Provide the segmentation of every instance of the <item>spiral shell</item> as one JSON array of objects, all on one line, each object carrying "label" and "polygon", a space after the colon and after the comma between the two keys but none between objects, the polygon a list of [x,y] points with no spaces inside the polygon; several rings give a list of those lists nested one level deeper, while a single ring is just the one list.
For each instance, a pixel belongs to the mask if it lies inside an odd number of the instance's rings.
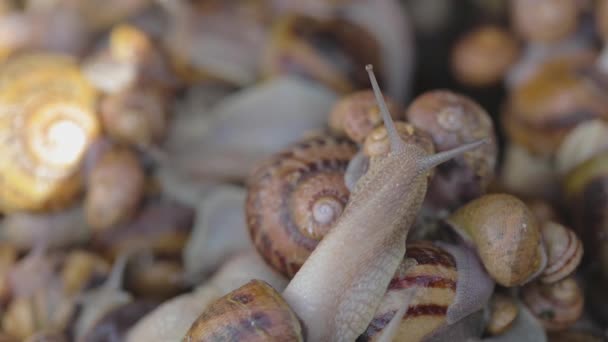
[{"label": "spiral shell", "polygon": [[73,60],[62,55],[42,54],[21,55],[9,61],[0,68],[0,182],[0,209],[6,212],[21,210],[40,210],[67,206],[82,187],[78,172],[79,164],[87,148],[99,133],[99,124],[95,115],[96,93],[83,76]]},{"label": "spiral shell", "polygon": [[[406,295],[407,291],[414,290],[414,295],[400,325],[396,341],[420,341],[446,323],[446,319],[448,308],[454,300],[456,294],[457,280],[456,262],[450,254],[428,241],[417,241],[407,245],[406,258],[399,267],[386,293],[374,318],[364,333],[358,338],[357,342],[374,341],[379,337],[381,332],[394,316]],[[414,263],[407,258],[414,259]]]},{"label": "spiral shell", "polygon": [[499,335],[511,328],[517,317],[519,312],[519,308],[515,299],[503,294],[494,294],[490,303],[490,317],[486,329],[489,334],[494,335]]},{"label": "spiral shell", "polygon": [[545,43],[550,43],[562,40],[575,31],[578,26],[580,11],[579,1],[575,0],[515,0],[510,2],[511,9],[511,13],[515,28],[524,38],[531,41]]},{"label": "spiral shell", "polygon": [[[337,134],[346,135],[352,140],[361,144],[368,134],[375,128],[382,125],[382,116],[374,95],[371,90],[363,90],[348,95],[342,98],[335,104],[330,113],[329,118],[329,125],[333,132]],[[385,97],[386,104],[390,114],[396,120],[403,118],[404,114],[400,106],[389,98]]]},{"label": "spiral shell", "polygon": [[280,272],[289,277],[293,276],[342,213],[350,194],[344,182],[344,174],[348,163],[356,151],[356,146],[346,139],[327,136],[319,136],[306,139],[272,157],[257,168],[248,182],[246,205],[246,216],[248,228],[255,246],[267,262]]},{"label": "spiral shell", "polygon": [[546,257],[542,244],[540,229],[537,220],[522,201],[513,196],[505,194],[489,194],[470,202],[452,214],[447,221],[463,238],[473,245],[490,276],[498,283],[507,287],[520,285],[527,282],[545,267]]},{"label": "spiral shell", "polygon": [[566,277],[574,272],[582,260],[583,254],[583,247],[582,243],[573,231],[557,223],[549,221],[541,225],[541,230],[543,241],[547,255],[547,264],[540,277],[541,282],[546,283],[554,283]]},{"label": "spiral shell", "polygon": [[350,21],[335,17],[326,19],[319,19],[302,15],[289,14],[280,17],[273,28],[269,45],[263,64],[263,75],[267,78],[293,73],[318,81],[339,93],[346,94],[369,86],[368,78],[364,68],[365,64],[372,64],[380,70],[380,81],[385,80],[382,76],[383,64],[381,60],[379,44],[372,35],[363,28]]},{"label": "spiral shell", "polygon": [[483,194],[493,179],[497,156],[496,138],[492,121],[487,112],[470,98],[445,90],[436,90],[422,94],[412,102],[406,112],[407,119],[414,127],[431,134],[437,153],[480,139],[489,139],[486,144],[457,158],[438,166],[434,178],[430,185],[426,201],[435,207],[453,209]]},{"label": "spiral shell", "polygon": [[88,224],[97,232],[109,229],[118,224],[123,223],[132,218],[144,194],[144,185],[145,177],[143,168],[134,152],[126,148],[112,148],[104,154],[94,167],[88,180],[88,187],[85,199],[85,211]]},{"label": "spiral shell", "polygon": [[581,316],[583,312],[584,300],[583,294],[581,289],[574,278],[570,277],[552,284],[543,284],[536,282],[525,287],[522,291],[523,300],[530,310],[541,322],[545,328],[550,331],[563,330],[573,325]]},{"label": "spiral shell", "polygon": [[194,322],[183,340],[189,342],[216,340],[271,341],[303,341],[302,328],[298,319],[278,292],[267,283],[259,280],[254,280],[222,297],[208,307],[204,313]]}]

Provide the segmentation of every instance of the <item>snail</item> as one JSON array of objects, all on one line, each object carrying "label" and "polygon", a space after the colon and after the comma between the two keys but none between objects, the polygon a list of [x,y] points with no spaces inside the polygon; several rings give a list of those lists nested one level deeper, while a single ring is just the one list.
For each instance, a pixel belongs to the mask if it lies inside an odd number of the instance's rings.
[{"label": "snail", "polygon": [[367,80],[363,67],[366,63],[382,65],[382,81],[384,80],[385,66],[381,63],[380,46],[373,35],[364,28],[354,22],[338,17],[325,18],[321,19],[299,14],[286,14],[279,17],[274,24],[270,38],[269,45],[262,61],[262,77],[270,78],[285,74],[293,73],[318,82],[341,94],[347,94],[363,88],[366,84]]},{"label": "snail", "polygon": [[487,324],[486,331],[491,335],[499,335],[512,328],[513,325],[519,313],[519,307],[517,302],[515,299],[504,294],[497,293],[493,295],[490,304],[490,317]]},{"label": "snail", "polygon": [[555,156],[555,164],[560,175],[565,175],[577,166],[588,160],[596,155],[608,149],[608,123],[601,119],[588,120],[577,125],[564,139],[557,150]]},{"label": "snail", "polygon": [[455,209],[461,205],[483,194],[493,179],[497,158],[497,146],[493,123],[487,112],[474,101],[466,96],[445,90],[435,90],[424,93],[416,98],[410,105],[406,112],[407,121],[416,128],[429,133],[432,137],[437,152],[442,152],[454,147],[480,139],[486,139],[487,143],[478,149],[470,151],[455,159],[438,167],[429,187],[427,202],[432,207],[438,209]]},{"label": "snail", "polygon": [[564,177],[562,185],[564,203],[572,219],[573,227],[578,235],[582,238],[588,259],[596,262],[604,276],[608,278],[608,259],[606,235],[608,231],[608,222],[606,218],[606,209],[608,194],[608,189],[606,179],[603,175],[604,170],[608,170],[608,152],[603,152],[598,154],[577,166]]},{"label": "snail", "polygon": [[208,191],[199,202],[196,210],[195,221],[189,238],[182,252],[182,258],[187,276],[192,279],[209,276],[223,261],[235,254],[253,247],[246,223],[246,219],[243,211],[247,194],[245,188],[222,184]]},{"label": "snail", "polygon": [[144,186],[145,176],[143,167],[134,152],[124,147],[114,147],[105,152],[94,166],[87,180],[87,192],[84,201],[85,212],[88,225],[92,228],[94,233],[106,231],[120,224],[131,220],[138,208],[144,192]]},{"label": "snail", "polygon": [[300,322],[289,306],[277,291],[271,285],[259,280],[253,280],[228,294],[209,305],[205,311],[192,325],[183,340],[187,342],[194,342],[212,340],[235,340],[260,341],[304,341]]},{"label": "snail", "polygon": [[583,254],[583,247],[582,243],[573,231],[557,223],[548,221],[541,224],[541,233],[547,256],[547,263],[545,268],[539,278],[542,283],[554,283],[568,276],[574,272],[582,260]]},{"label": "snail", "polygon": [[126,336],[126,342],[148,341],[153,342],[173,341],[182,339],[192,324],[209,304],[233,290],[240,287],[254,278],[271,284],[274,289],[281,290],[286,286],[287,282],[285,278],[268,266],[255,250],[248,250],[235,255],[222,265],[218,271],[207,281],[198,286],[194,291],[178,296],[167,301],[145,316],[130,329]]},{"label": "snail", "polygon": [[511,323],[511,327],[501,334],[481,339],[474,339],[470,342],[509,342],[513,341],[530,342],[545,342],[549,341],[545,330],[539,321],[527,307],[521,301],[517,300],[516,302],[517,312],[518,312],[514,322]]},{"label": "snail", "polygon": [[246,204],[246,222],[254,245],[267,262],[287,277],[293,277],[313,250],[340,217],[349,198],[350,193],[343,180],[347,164],[356,151],[355,145],[344,138],[336,138],[329,136],[320,136],[306,139],[262,162],[256,169],[248,180]]},{"label": "snail", "polygon": [[0,176],[2,187],[0,194],[0,209],[5,212],[64,208],[70,204],[81,189],[81,181],[78,171],[83,155],[91,143],[99,133],[99,124],[95,114],[96,94],[93,88],[83,76],[74,60],[66,56],[46,53],[18,55],[0,67],[0,109],[3,113],[0,122],[0,133],[3,142],[0,148]]},{"label": "snail", "polygon": [[510,3],[511,11],[511,16],[515,30],[526,39],[532,41],[547,43],[549,44],[565,38],[574,32],[578,28],[580,12],[579,1],[573,0],[560,0],[556,1],[546,0],[515,0]]},{"label": "snail", "polygon": [[541,322],[548,331],[563,330],[574,324],[581,316],[583,311],[584,300],[582,290],[574,279],[570,277],[555,283],[549,284],[533,283],[523,288],[522,293],[523,300],[530,310]]},{"label": "snail", "polygon": [[500,82],[515,62],[519,54],[519,45],[514,36],[508,31],[497,26],[491,25],[484,25],[464,34],[456,43],[452,49],[451,64],[451,68],[457,80],[463,84],[478,87],[490,86]]},{"label": "snail", "polygon": [[[381,113],[372,91],[366,90],[361,90],[350,94],[343,97],[335,103],[329,115],[329,126],[333,133],[347,136],[352,140],[358,143],[362,143],[372,130],[377,127],[382,125],[382,120]],[[403,118],[403,112],[399,105],[389,98],[385,98],[388,107],[395,120]]]},{"label": "snail", "polygon": [[[293,278],[282,294],[285,300],[304,324],[307,338],[316,341],[347,339],[352,341],[361,334],[372,319],[391,278],[405,254],[405,241],[409,228],[422,204],[427,184],[427,172],[437,165],[483,144],[484,140],[478,141],[438,154],[429,156],[421,147],[404,143],[398,135],[384,101],[370,64],[367,68],[389,135],[391,152],[372,167],[358,182],[345,208],[333,227],[318,245]],[[344,247],[357,245],[361,253],[352,253]]]},{"label": "snail", "polygon": [[453,213],[446,219],[447,223],[459,233],[464,240],[475,248],[487,271],[498,284],[508,287],[522,285],[538,275],[544,268],[547,262],[538,221],[522,201],[513,196],[505,194],[488,194],[470,202]]},{"label": "snail", "polygon": [[184,271],[181,260],[169,257],[155,256],[154,253],[142,251],[142,253],[133,256],[126,269],[125,284],[125,289],[131,293],[137,298],[161,300],[170,298],[180,293],[185,289],[187,284],[184,281]]},{"label": "snail", "polygon": [[481,310],[489,299],[494,288],[494,283],[489,278],[474,253],[466,252],[465,247],[442,244],[434,244],[429,241],[416,241],[407,244],[405,257],[390,283],[382,301],[370,324],[362,335],[357,338],[357,342],[380,341],[400,308],[401,303],[409,303],[402,315],[393,341],[403,341],[412,342],[437,338],[443,329],[448,330],[455,324]]}]

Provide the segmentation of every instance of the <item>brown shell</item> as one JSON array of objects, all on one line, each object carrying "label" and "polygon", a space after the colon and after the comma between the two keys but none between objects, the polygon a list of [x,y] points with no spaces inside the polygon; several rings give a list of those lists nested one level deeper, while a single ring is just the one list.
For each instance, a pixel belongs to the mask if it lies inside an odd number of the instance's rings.
[{"label": "brown shell", "polygon": [[297,317],[278,292],[265,282],[257,280],[252,281],[222,297],[210,305],[192,325],[184,338],[184,342],[190,342],[218,340],[235,341],[277,341],[303,341],[302,328]]},{"label": "brown shell", "polygon": [[452,70],[456,78],[463,84],[479,87],[490,86],[499,82],[505,75],[509,69],[516,61],[519,54],[519,46],[515,37],[508,31],[498,26],[488,25],[479,27],[465,34],[456,44],[453,49],[451,59]]},{"label": "brown shell", "polygon": [[[361,90],[343,97],[334,105],[329,115],[329,126],[335,134],[346,135],[352,140],[361,144],[371,131],[379,126],[383,123],[379,107],[372,90]],[[404,117],[403,109],[395,102],[389,98],[385,96],[386,105],[393,119],[398,120]]]},{"label": "brown shell", "polygon": [[326,19],[318,19],[302,15],[289,14],[279,17],[272,30],[271,36],[264,60],[262,73],[266,78],[286,74],[296,74],[311,79],[316,80],[341,94],[347,94],[357,90],[369,88],[369,80],[365,70],[365,65],[372,63],[377,71],[380,83],[382,84],[383,65],[379,51],[381,51],[379,44],[369,32],[350,21],[334,17]]},{"label": "brown shell", "polygon": [[[407,245],[405,259],[399,267],[386,293],[374,318],[367,329],[357,340],[358,342],[375,341],[380,337],[382,331],[391,320],[401,305],[408,289],[414,289],[414,297],[400,325],[396,341],[411,342],[420,341],[435,331],[446,322],[447,310],[454,300],[457,283],[457,273],[455,260],[449,253],[427,241],[416,241]],[[412,266],[412,258],[415,262]]]},{"label": "brown shell", "polygon": [[496,293],[492,298],[490,304],[490,317],[486,327],[487,332],[492,335],[499,335],[510,329],[512,325],[519,313],[519,309],[516,300],[513,298],[503,294]]},{"label": "brown shell", "polygon": [[17,56],[0,67],[0,110],[3,114],[0,118],[0,210],[7,212],[26,210],[39,210],[62,208],[69,205],[81,189],[82,183],[78,172],[82,158],[90,144],[99,133],[99,124],[95,114],[96,94],[93,88],[83,76],[74,60],[66,56],[42,53]]},{"label": "brown shell", "polygon": [[415,127],[430,134],[435,145],[436,152],[442,152],[484,138],[489,139],[488,143],[461,156],[438,166],[434,177],[429,187],[426,201],[439,208],[454,209],[484,193],[494,177],[497,154],[496,138],[492,121],[487,112],[470,98],[447,90],[437,90],[424,93],[415,99],[410,105],[406,112],[407,120]]},{"label": "brown shell", "polygon": [[608,100],[604,95],[607,88],[595,79],[594,72],[590,69],[595,60],[595,55],[585,52],[574,55],[552,59],[540,66],[539,70],[530,78],[514,88],[508,100],[507,105],[501,116],[501,120],[508,138],[537,155],[550,156],[555,152],[567,134],[581,122],[598,118],[608,118]]},{"label": "brown shell", "polygon": [[514,0],[510,2],[511,8],[511,16],[515,30],[527,40],[535,42],[550,43],[559,41],[571,34],[578,28],[580,12],[579,0]]},{"label": "brown shell", "polygon": [[268,263],[286,276],[291,277],[295,274],[317,245],[340,216],[349,198],[350,193],[344,183],[344,176],[348,162],[356,152],[355,144],[344,138],[336,138],[329,136],[317,136],[302,141],[275,155],[260,165],[249,180],[246,204],[246,216],[248,228],[256,248]]},{"label": "brown shell", "polygon": [[168,299],[176,295],[185,290],[185,284],[183,280],[184,269],[178,260],[166,259],[154,259],[144,255],[142,258],[136,258],[130,263],[126,272],[125,288],[136,297],[141,298]]},{"label": "brown shell", "polygon": [[543,241],[547,255],[547,264],[540,277],[540,281],[544,283],[554,283],[568,276],[574,272],[582,260],[583,254],[583,246],[577,235],[571,230],[555,222],[548,221],[541,224],[541,230]]},{"label": "brown shell", "polygon": [[507,287],[520,285],[526,282],[544,267],[545,258],[539,225],[535,217],[522,201],[513,196],[505,194],[488,194],[470,202],[453,213],[447,220],[450,225],[475,247],[480,258],[490,276],[498,283]]},{"label": "brown shell", "polygon": [[76,295],[90,286],[104,279],[109,275],[110,269],[110,264],[100,256],[90,252],[82,250],[73,250],[66,258],[63,264],[61,275],[64,291],[70,295]]},{"label": "brown shell", "polygon": [[[395,121],[394,124],[402,140],[406,143],[416,144],[424,149],[429,155],[433,155],[435,152],[433,141],[430,135],[408,123],[401,121]],[[390,149],[390,143],[387,131],[384,126],[380,126],[371,131],[364,141],[363,148],[363,153],[370,158],[388,155]]]},{"label": "brown shell", "polygon": [[115,147],[104,153],[92,170],[87,183],[87,191],[84,204],[87,223],[97,232],[107,230],[132,218],[139,205],[144,193],[144,186],[145,176],[143,168],[136,154],[128,148]]},{"label": "brown shell", "polygon": [[104,128],[109,136],[117,141],[130,144],[145,146],[162,141],[166,135],[168,127],[167,117],[168,111],[168,98],[160,90],[150,87],[140,86],[136,88],[130,88],[117,93],[108,95],[101,100],[100,109],[100,115]]},{"label": "brown shell", "polygon": [[579,286],[574,278],[570,277],[555,283],[549,284],[543,284],[536,282],[526,286],[522,291],[523,300],[530,310],[541,322],[545,328],[550,331],[563,330],[573,325],[581,316],[583,312],[584,300],[582,290]]},{"label": "brown shell", "polygon": [[139,250],[146,250],[158,255],[173,257],[180,257],[185,244],[189,237],[194,218],[194,210],[171,200],[156,200],[146,204],[140,213],[131,221],[96,235],[93,242],[95,247],[108,257],[113,259],[122,254],[127,254]]},{"label": "brown shell", "polygon": [[568,173],[563,182],[564,202],[568,207],[576,233],[582,238],[585,252],[591,260],[597,262],[603,275],[608,278],[608,177],[605,176],[608,171],[608,152],[604,152],[581,164]]}]

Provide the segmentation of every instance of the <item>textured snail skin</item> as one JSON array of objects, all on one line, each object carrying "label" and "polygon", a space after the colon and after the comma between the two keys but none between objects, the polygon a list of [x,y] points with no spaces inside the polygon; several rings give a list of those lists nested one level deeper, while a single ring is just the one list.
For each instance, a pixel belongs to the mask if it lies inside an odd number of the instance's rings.
[{"label": "textured snail skin", "polygon": [[[369,325],[390,281],[405,253],[405,242],[408,231],[421,207],[427,187],[427,177],[429,170],[438,164],[484,143],[483,141],[463,146],[454,150],[430,156],[421,147],[406,144],[400,139],[384,103],[377,83],[368,67],[377,98],[383,112],[383,118],[391,139],[391,152],[372,166],[358,182],[343,213],[334,226],[313,252],[282,294],[291,307],[306,326],[306,337],[312,341],[351,341],[357,338]],[[352,252],[355,247],[358,253]]]}]

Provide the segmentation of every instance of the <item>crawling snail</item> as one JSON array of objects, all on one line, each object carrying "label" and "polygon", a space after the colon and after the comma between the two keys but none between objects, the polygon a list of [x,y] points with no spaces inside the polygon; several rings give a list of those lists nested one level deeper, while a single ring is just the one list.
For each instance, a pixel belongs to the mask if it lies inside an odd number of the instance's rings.
[{"label": "crawling snail", "polygon": [[[282,296],[289,307],[303,323],[304,334],[309,341],[355,340],[365,330],[371,321],[390,281],[405,254],[405,242],[407,234],[422,204],[427,186],[427,173],[435,166],[465,152],[481,146],[486,140],[481,140],[430,156],[420,147],[404,143],[397,133],[370,65],[367,69],[388,133],[391,150],[388,155],[372,165],[370,169],[358,182],[339,218],[304,263],[283,292]],[[360,252],[352,253],[351,246],[356,246]],[[205,325],[199,322],[196,329],[204,329]],[[255,319],[251,315],[243,319]]]}]

